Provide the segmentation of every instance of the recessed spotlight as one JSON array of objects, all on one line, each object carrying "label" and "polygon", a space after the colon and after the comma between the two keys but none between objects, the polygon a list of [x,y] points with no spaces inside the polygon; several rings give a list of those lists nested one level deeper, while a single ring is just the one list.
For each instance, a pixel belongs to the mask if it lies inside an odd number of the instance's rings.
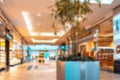
[{"label": "recessed spotlight", "polygon": [[2,24],[1,20],[0,23],[1,24]]},{"label": "recessed spotlight", "polygon": [[0,0],[0,3],[4,4],[4,0]]},{"label": "recessed spotlight", "polygon": [[41,14],[39,13],[35,14],[38,16],[41,16]]}]

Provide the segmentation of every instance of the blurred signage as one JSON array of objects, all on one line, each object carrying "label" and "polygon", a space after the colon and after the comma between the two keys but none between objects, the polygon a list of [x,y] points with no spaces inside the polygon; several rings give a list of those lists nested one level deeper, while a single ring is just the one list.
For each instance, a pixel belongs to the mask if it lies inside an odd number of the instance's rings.
[{"label": "blurred signage", "polygon": [[17,59],[21,59],[21,54],[20,53],[16,53],[16,55],[15,55]]},{"label": "blurred signage", "polygon": [[0,42],[0,46],[5,46],[5,42]]},{"label": "blurred signage", "polygon": [[13,36],[9,33],[6,33],[5,37],[7,38],[5,39],[12,40],[13,40]]}]

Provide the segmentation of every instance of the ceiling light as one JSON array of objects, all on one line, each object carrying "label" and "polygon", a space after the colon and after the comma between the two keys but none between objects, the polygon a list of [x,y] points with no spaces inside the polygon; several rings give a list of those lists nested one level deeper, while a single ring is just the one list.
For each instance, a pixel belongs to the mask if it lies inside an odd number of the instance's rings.
[{"label": "ceiling light", "polygon": [[35,14],[40,17],[42,15],[39,13]]},{"label": "ceiling light", "polygon": [[[53,32],[43,32],[38,34],[37,32],[33,32],[32,29],[32,23],[31,19],[29,15],[29,12],[22,11],[22,14],[24,18],[26,24],[30,35],[33,36],[39,36],[37,35],[44,36],[48,36],[52,37],[51,36],[55,37],[57,36],[53,34],[55,33]],[[62,29],[62,30],[56,33],[59,35],[57,35],[58,37],[62,37],[64,34],[70,30],[72,26],[71,27],[70,23],[67,23],[66,26],[66,30]],[[36,14],[39,16],[40,16],[40,14]],[[40,23],[36,24],[39,25],[40,25]]]},{"label": "ceiling light", "polygon": [[0,23],[1,24],[2,24],[1,20]]},{"label": "ceiling light", "polygon": [[38,33],[34,32],[31,31],[30,34],[32,36],[38,36]]},{"label": "ceiling light", "polygon": [[0,42],[4,42],[6,40],[0,39]]},{"label": "ceiling light", "polygon": [[113,36],[113,33],[109,33],[109,34],[104,35],[106,34],[102,35],[98,35],[101,37],[109,37]]},{"label": "ceiling light", "polygon": [[32,25],[29,15],[29,13],[24,11],[23,10],[22,14],[24,18],[26,24],[29,31],[30,33],[32,30]]},{"label": "ceiling light", "polygon": [[42,36],[55,36],[53,32],[43,32],[39,34]]},{"label": "ceiling light", "polygon": [[19,42],[17,40],[13,40],[14,44],[15,43]]},{"label": "ceiling light", "polygon": [[4,4],[4,0],[0,0],[1,3]]},{"label": "ceiling light", "polygon": [[26,24],[30,35],[32,36],[36,36],[39,35],[35,32],[32,32],[32,24],[31,20],[29,16],[29,13],[24,11],[22,11],[22,14],[24,18]]},{"label": "ceiling light", "polygon": [[52,40],[36,40],[32,38],[32,41],[35,43],[53,43],[57,41],[59,39],[56,38]]}]

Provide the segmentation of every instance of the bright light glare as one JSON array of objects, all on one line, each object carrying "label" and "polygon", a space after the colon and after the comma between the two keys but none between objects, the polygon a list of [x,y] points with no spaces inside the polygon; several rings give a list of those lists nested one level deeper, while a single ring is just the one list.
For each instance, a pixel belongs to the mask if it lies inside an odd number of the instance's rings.
[{"label": "bright light glare", "polygon": [[29,16],[29,13],[24,11],[22,11],[22,14],[24,18],[26,24],[30,35],[33,36],[37,36],[38,34],[34,32],[32,32],[32,24],[31,20]]},{"label": "bright light glare", "polygon": [[[38,33],[32,31],[32,24],[31,20],[29,16],[29,13],[24,11],[22,11],[22,14],[24,18],[26,24],[30,35],[33,36],[39,36],[37,35],[44,36],[50,36],[51,38],[51,36],[55,37],[57,35],[54,35],[54,32],[43,32],[38,34]],[[64,36],[63,35],[71,29],[71,25],[70,24],[66,24],[67,28],[66,27],[66,32],[65,32],[63,28],[61,31],[59,31],[57,36],[60,37]]]},{"label": "bright light glare", "polygon": [[0,0],[1,3],[4,4],[4,0]]},{"label": "bright light glare", "polygon": [[22,13],[23,16],[28,29],[29,33],[31,33],[32,29],[32,25],[29,17],[29,13],[24,11]]},{"label": "bright light glare", "polygon": [[[101,4],[111,4],[113,1],[114,0],[101,0]],[[97,0],[90,0],[91,3],[97,3]],[[79,0],[82,2],[84,2],[84,0]]]},{"label": "bright light glare", "polygon": [[66,32],[63,28],[59,33],[58,31],[58,36],[61,37],[71,29],[72,27],[70,23],[67,23],[66,26]]},{"label": "bright light glare", "polygon": [[39,34],[42,36],[55,36],[53,32],[43,32]]},{"label": "bright light glare", "polygon": [[4,42],[6,40],[0,39],[0,42]]},{"label": "bright light glare", "polygon": [[[71,29],[72,26],[68,23],[66,25],[66,31],[63,29],[58,32],[57,31],[57,36],[60,37],[61,37],[67,32]],[[53,32],[43,32],[39,34],[42,36],[53,36],[54,37],[55,36]]]},{"label": "bright light glare", "polygon": [[108,37],[113,36],[113,33],[109,33],[109,34],[104,35],[100,35],[98,36],[104,37]]},{"label": "bright light glare", "polygon": [[36,40],[32,38],[32,41],[36,43],[53,43],[57,41],[59,39],[56,38],[52,40]]},{"label": "bright light glare", "polygon": [[[32,23],[31,19],[29,15],[29,12],[22,11],[22,14],[24,18],[26,25],[28,29],[29,34],[32,36],[40,36],[38,35],[43,36],[47,36],[48,38],[48,36],[52,37],[56,37],[56,35],[54,35],[54,32],[44,32],[40,33],[34,32],[32,30]],[[63,29],[58,32],[57,33],[57,37],[61,37],[67,32],[71,29],[72,26],[68,23],[66,25],[66,31]],[[38,40],[32,39],[33,42],[37,43],[41,42],[48,43],[53,43],[57,41],[59,39],[47,40]]]}]

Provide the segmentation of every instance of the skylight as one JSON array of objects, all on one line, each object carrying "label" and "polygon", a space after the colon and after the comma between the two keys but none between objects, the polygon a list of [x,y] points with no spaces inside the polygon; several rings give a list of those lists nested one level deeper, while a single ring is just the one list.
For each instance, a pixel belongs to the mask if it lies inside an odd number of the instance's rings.
[{"label": "skylight", "polygon": [[[114,1],[112,0],[100,0],[101,1],[102,4],[110,4]],[[97,3],[97,1],[100,1],[98,0],[90,0],[91,3]],[[84,2],[84,0],[79,0],[82,2]]]}]

